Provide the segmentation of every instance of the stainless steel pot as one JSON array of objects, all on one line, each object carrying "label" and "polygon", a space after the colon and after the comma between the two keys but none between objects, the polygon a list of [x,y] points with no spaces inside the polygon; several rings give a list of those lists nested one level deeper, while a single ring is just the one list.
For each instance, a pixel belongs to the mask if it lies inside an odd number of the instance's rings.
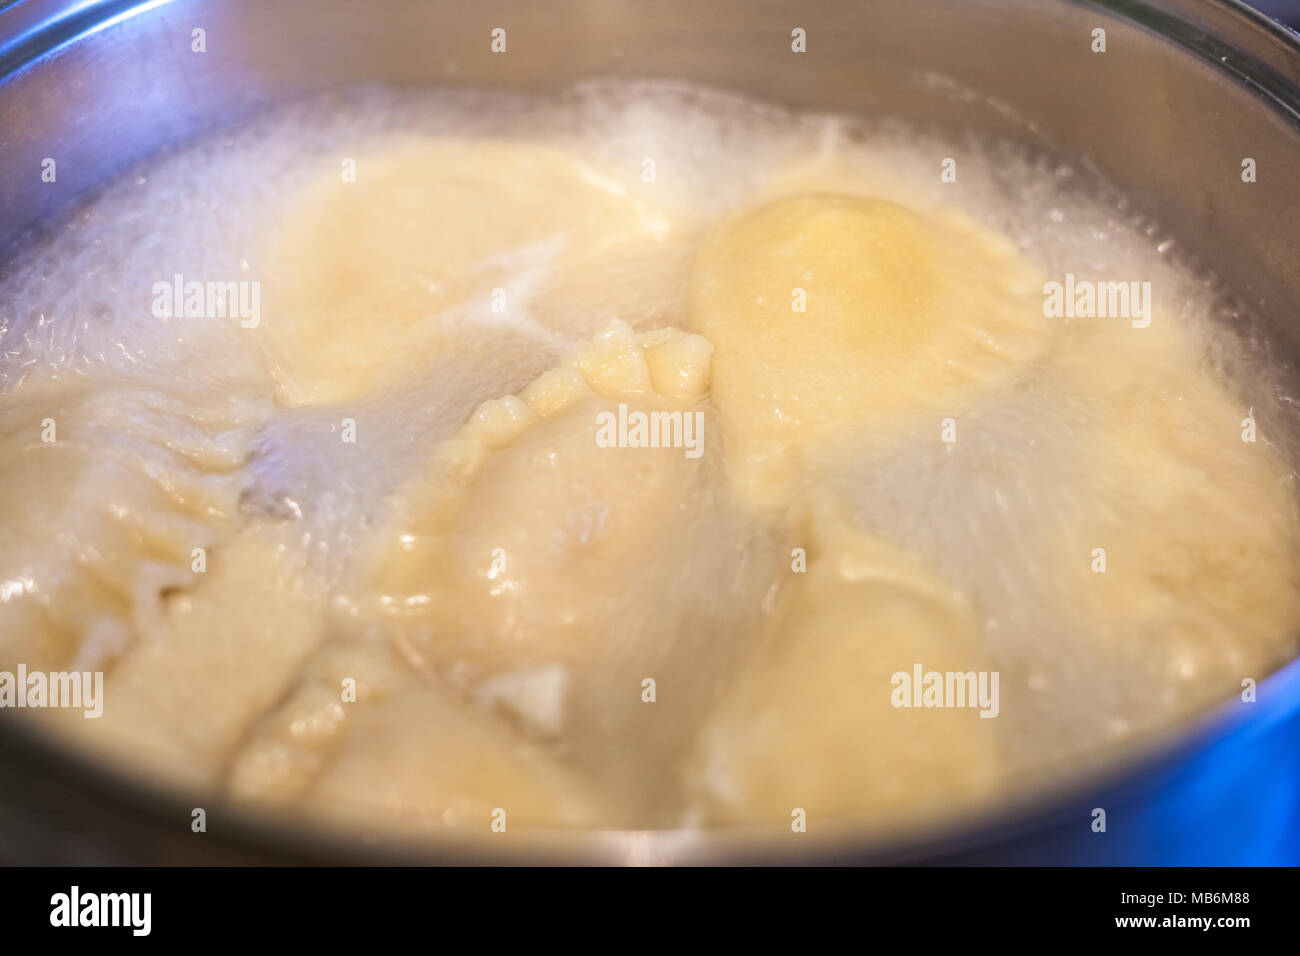
[{"label": "stainless steel pot", "polygon": [[[491,5],[464,0],[149,0],[0,0],[0,245],[162,146],[238,121],[266,104],[327,88],[367,82],[547,90],[595,75],[672,77],[737,90],[796,107],[900,115],[950,131],[979,130],[1091,164],[1225,279],[1249,308],[1271,322],[1285,348],[1300,342],[1300,38],[1234,0],[964,0],[822,0],[794,3],[772,0],[499,0]],[[741,833],[691,834],[636,832],[571,835],[510,844],[510,858],[654,862],[734,860],[1227,863],[1300,862],[1300,663],[1264,681],[1256,704],[1235,703],[1160,753],[1077,790],[1041,793],[993,818],[967,821],[903,844],[865,843],[848,830],[760,846]],[[28,862],[237,862],[417,858],[483,861],[502,858],[499,846],[468,844],[415,848],[322,835],[287,820],[255,819],[210,804],[208,833],[195,838],[188,825],[196,797],[162,792],[71,756],[5,721],[0,722],[0,859]],[[40,163],[58,156],[58,188],[40,184]],[[490,30],[509,30],[509,54],[490,54]],[[1108,833],[1092,834],[1090,809],[1108,808]],[[1239,165],[1247,155],[1257,160],[1258,182],[1242,184]],[[808,54],[788,53],[794,27],[806,29]],[[191,30],[206,30],[207,53],[190,52]],[[1107,53],[1090,51],[1093,29],[1107,31]]]}]

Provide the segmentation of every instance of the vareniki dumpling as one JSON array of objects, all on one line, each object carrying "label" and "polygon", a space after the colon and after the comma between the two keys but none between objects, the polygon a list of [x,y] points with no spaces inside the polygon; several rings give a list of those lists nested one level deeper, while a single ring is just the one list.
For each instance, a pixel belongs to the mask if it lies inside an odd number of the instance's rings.
[{"label": "vareniki dumpling", "polygon": [[599,302],[612,269],[637,267],[672,229],[670,221],[614,180],[559,146],[494,141],[411,138],[357,158],[351,180],[335,167],[289,197],[256,263],[265,285],[262,326],[256,332],[272,363],[284,402],[298,404],[348,400],[398,380],[450,346],[465,347],[508,328],[549,345],[552,333],[591,334],[610,317],[607,312],[594,327],[585,326],[583,284],[596,286],[589,295]]},{"label": "vareniki dumpling", "polygon": [[777,504],[802,477],[804,459],[920,415],[950,416],[973,391],[1005,379],[1046,348],[1048,339],[1039,292],[1041,282],[1008,240],[953,215],[926,215],[886,200],[843,195],[807,195],[777,201],[743,212],[722,225],[701,245],[691,276],[690,325],[714,344],[713,396],[722,424],[735,482],[758,504]]},{"label": "vareniki dumpling", "polygon": [[[894,677],[921,667],[928,673],[989,675],[993,668],[974,607],[927,567],[895,546],[853,527],[834,498],[819,491],[798,502],[791,512],[792,528],[807,547],[807,570],[789,575],[754,654],[723,693],[702,728],[686,774],[696,813],[711,824],[766,824],[788,829],[794,807],[822,820],[850,817],[863,821],[913,822],[933,812],[973,806],[995,794],[1001,772],[997,720],[984,719],[972,700],[959,707],[898,707],[900,682]],[[997,700],[989,700],[983,712],[996,717]]]},{"label": "vareniki dumpling", "polygon": [[[761,530],[730,502],[712,445],[713,413],[706,404],[711,346],[701,337],[670,328],[640,334],[614,321],[600,335],[518,393],[483,404],[456,436],[441,444],[426,472],[398,492],[391,517],[380,530],[367,576],[368,597],[356,602],[378,615],[416,666],[515,720],[529,737],[563,741],[571,759],[602,781],[630,820],[642,819],[668,800],[660,767],[690,741],[716,673],[744,635],[759,626],[762,598],[775,574],[775,561],[763,559]],[[696,445],[660,443],[660,447],[601,441],[605,423],[643,414],[679,416],[690,423]],[[642,697],[646,679],[661,689],[653,708]]]}]

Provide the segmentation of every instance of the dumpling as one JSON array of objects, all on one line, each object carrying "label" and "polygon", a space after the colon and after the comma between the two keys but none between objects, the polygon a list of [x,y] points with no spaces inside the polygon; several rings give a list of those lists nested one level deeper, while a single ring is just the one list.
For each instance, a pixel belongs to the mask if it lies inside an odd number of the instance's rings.
[{"label": "dumpling", "polygon": [[229,789],[235,797],[268,806],[292,806],[327,820],[377,830],[489,832],[496,812],[504,811],[507,830],[521,826],[599,826],[611,817],[596,792],[541,748],[525,740],[500,716],[462,697],[458,689],[416,673],[389,643],[373,638],[327,642],[304,667],[290,693],[252,728],[231,766]]},{"label": "dumpling", "polygon": [[778,200],[740,213],[717,228],[702,244],[691,269],[690,326],[714,343],[713,396],[725,434],[730,469],[737,485],[758,505],[782,504],[805,475],[807,459],[920,415],[950,416],[975,392],[1006,379],[1048,346],[1038,278],[1008,240],[951,214],[923,214],[886,200],[844,195],[808,195]]},{"label": "dumpling", "polygon": [[193,583],[195,549],[209,549],[229,536],[238,524],[243,462],[254,426],[268,414],[268,403],[254,395],[234,393],[181,398],[164,390],[79,379],[30,384],[0,410],[0,465],[13,505],[0,518],[0,652],[6,660],[25,660],[29,667],[100,669],[138,639],[159,633],[162,591]]},{"label": "dumpling", "polygon": [[[369,586],[375,606],[413,662],[509,714],[536,738],[561,739],[577,760],[605,779],[631,817],[642,801],[656,802],[663,777],[654,769],[687,740],[721,663],[756,625],[774,567],[762,533],[730,504],[718,470],[706,395],[711,348],[705,339],[669,328],[639,335],[616,321],[588,345],[516,395],[485,403],[458,436],[441,445],[435,465],[406,490],[403,502],[378,538]],[[633,434],[643,414],[660,440],[652,447],[649,433]],[[648,679],[658,690],[653,705],[643,698]]]},{"label": "dumpling", "polygon": [[[899,826],[980,804],[995,795],[1002,769],[997,726],[998,699],[992,657],[986,649],[974,607],[925,565],[888,542],[855,529],[831,494],[815,491],[792,509],[792,525],[806,553],[806,571],[791,573],[778,596],[762,641],[723,691],[703,725],[687,768],[687,788],[696,818],[709,825],[771,825],[788,829],[795,809],[803,809],[810,819],[876,825],[880,819]],[[895,707],[906,687],[896,674],[913,675],[918,666],[925,672],[967,674],[985,672],[986,707]]]},{"label": "dumpling", "polygon": [[1112,668],[1123,673],[1151,673],[1161,690],[1135,698],[1164,718],[1181,714],[1224,694],[1239,693],[1241,681],[1296,653],[1295,619],[1300,610],[1300,523],[1295,496],[1295,478],[1273,442],[1283,436],[1263,428],[1257,440],[1242,440],[1248,408],[1195,364],[1204,358],[1196,338],[1174,327],[1169,313],[1158,311],[1149,328],[1079,322],[1053,369],[1061,382],[1088,403],[1093,426],[1081,431],[1078,443],[1092,465],[1074,484],[1085,486],[1083,506],[1075,499],[1057,538],[1057,563],[1044,568],[1066,586],[1065,601],[1075,619],[1086,621]]},{"label": "dumpling", "polygon": [[256,332],[275,370],[283,402],[295,404],[343,401],[396,382],[454,343],[455,348],[478,348],[500,335],[527,336],[541,348],[563,351],[569,335],[589,336],[607,321],[623,274],[637,287],[642,270],[664,268],[658,252],[672,232],[672,220],[576,156],[558,147],[493,140],[409,139],[357,158],[355,182],[346,182],[338,169],[322,175],[285,202],[256,262],[265,287],[262,325]]}]

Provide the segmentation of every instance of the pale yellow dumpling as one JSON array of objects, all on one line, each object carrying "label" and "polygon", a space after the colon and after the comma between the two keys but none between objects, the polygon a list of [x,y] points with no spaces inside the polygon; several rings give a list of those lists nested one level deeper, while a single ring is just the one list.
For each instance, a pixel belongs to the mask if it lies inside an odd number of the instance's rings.
[{"label": "pale yellow dumpling", "polygon": [[715,343],[713,396],[724,426],[732,470],[739,485],[760,504],[777,504],[803,474],[805,460],[834,445],[869,438],[872,429],[890,428],[919,415],[948,416],[981,387],[1003,380],[1047,347],[1047,330],[1041,309],[1040,280],[1007,240],[950,214],[923,214],[886,200],[840,195],[811,195],[773,202],[730,219],[703,242],[691,272],[690,325]]},{"label": "pale yellow dumpling", "polygon": [[[710,346],[701,338],[670,329],[640,336],[616,321],[590,344],[516,395],[483,403],[457,435],[439,446],[428,472],[408,484],[376,546],[372,582],[384,615],[403,622],[430,665],[440,669],[460,665],[470,680],[506,670],[576,662],[606,635],[601,625],[626,601],[626,594],[603,583],[618,579],[624,588],[643,589],[647,553],[667,525],[687,534],[689,491],[707,480],[705,411],[699,400],[707,391]],[[680,434],[682,446],[636,447],[619,443],[619,419],[653,413],[665,416],[669,437]]]},{"label": "pale yellow dumpling", "polygon": [[[423,832],[456,831],[489,834],[503,823],[507,833],[524,828],[597,827],[610,824],[610,812],[599,793],[580,776],[569,771],[534,746],[519,741],[501,720],[463,708],[442,696],[426,692],[395,697],[358,712],[351,736],[341,744],[337,757],[302,798],[303,810],[353,825],[364,820],[375,829]],[[392,727],[420,728],[419,732],[393,733]]]},{"label": "pale yellow dumpling", "polygon": [[444,349],[507,330],[546,342],[553,333],[592,334],[582,305],[590,299],[595,309],[619,297],[607,289],[612,269],[640,269],[671,230],[671,222],[612,178],[559,147],[491,140],[409,139],[356,158],[354,182],[336,168],[322,174],[278,211],[279,226],[266,236],[256,265],[265,287],[262,327],[256,331],[272,362],[284,401],[294,404],[345,400],[398,381]]},{"label": "pale yellow dumpling", "polygon": [[746,660],[702,727],[686,776],[696,813],[710,824],[769,824],[788,831],[794,809],[803,809],[811,820],[851,819],[863,825],[901,824],[980,803],[994,794],[1002,769],[998,740],[998,686],[986,681],[988,707],[895,707],[906,688],[893,675],[915,671],[962,674],[995,671],[972,606],[927,567],[891,544],[857,530],[844,519],[832,498],[817,492],[795,507],[795,525],[807,556],[806,571],[791,571],[753,657]]},{"label": "pale yellow dumpling", "polygon": [[[567,755],[613,793],[624,820],[672,822],[670,783],[660,768],[686,746],[708,700],[716,669],[757,625],[775,564],[753,545],[762,532],[729,501],[716,453],[713,414],[706,401],[711,346],[702,337],[667,328],[639,335],[617,321],[592,342],[516,395],[484,404],[455,438],[443,443],[428,471],[402,491],[394,515],[378,534],[361,606],[376,614],[414,665],[512,719],[528,737],[562,742]],[[659,448],[638,442],[636,415],[658,415]],[[648,679],[661,695],[652,707],[643,698]]]},{"label": "pale yellow dumpling", "polygon": [[[1116,668],[1145,675],[1153,671],[1160,682],[1203,688],[1198,694],[1234,693],[1244,677],[1257,677],[1258,661],[1282,660],[1296,651],[1295,620],[1300,611],[1300,520],[1295,499],[1295,482],[1266,427],[1257,436],[1251,410],[1195,365],[1202,355],[1159,310],[1149,328],[1130,328],[1127,323],[1082,322],[1072,325],[1052,366],[1056,379],[1090,404],[1096,425],[1077,442],[1093,461],[1086,506],[1067,510],[1053,549],[1059,563],[1047,569],[1064,585],[1072,617],[1090,622],[1089,631]],[[1201,704],[1197,693],[1166,693],[1147,697],[1150,708],[1174,713]]]},{"label": "pale yellow dumpling", "polygon": [[233,795],[269,806],[293,805],[313,815],[374,830],[458,831],[487,834],[494,823],[505,823],[507,830],[530,826],[599,826],[609,821],[609,812],[594,789],[543,751],[523,740],[501,717],[465,698],[454,688],[413,670],[388,643],[371,637],[326,643],[307,664],[295,689],[253,728],[232,764],[229,787]]},{"label": "pale yellow dumpling", "polygon": [[0,513],[0,669],[21,660],[30,666],[103,668],[142,637],[155,638],[161,626],[160,592],[193,582],[195,549],[210,549],[237,525],[242,465],[254,424],[267,412],[256,398],[228,391],[183,399],[160,389],[74,378],[31,385],[22,398],[0,408],[0,469],[14,505]]},{"label": "pale yellow dumpling", "polygon": [[310,557],[297,547],[302,532],[290,523],[251,520],[207,548],[204,569],[161,595],[155,587],[148,596],[154,605],[155,627],[137,639],[126,655],[104,670],[104,719],[84,720],[73,710],[54,712],[89,752],[126,764],[151,766],[168,781],[190,787],[221,787],[237,749],[246,745],[257,718],[278,705],[299,683],[301,670],[323,638],[324,610],[319,596],[327,586],[312,570]]}]

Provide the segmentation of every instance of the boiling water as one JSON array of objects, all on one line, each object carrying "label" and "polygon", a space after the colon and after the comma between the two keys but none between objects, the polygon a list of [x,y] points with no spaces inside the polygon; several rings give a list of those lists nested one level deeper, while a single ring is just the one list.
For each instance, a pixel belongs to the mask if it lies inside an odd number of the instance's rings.
[{"label": "boiling water", "polygon": [[[797,593],[791,555],[809,542],[789,515],[809,493],[831,496],[844,526],[902,557],[871,557],[874,569],[914,560],[972,614],[980,651],[958,668],[998,673],[1001,702],[971,748],[960,730],[924,728],[878,752],[887,775],[905,750],[934,746],[934,765],[898,775],[905,793],[887,799],[810,783],[806,803],[843,816],[860,804],[885,826],[914,804],[1002,801],[1065,771],[1096,767],[1210,704],[1231,698],[1293,653],[1294,588],[1300,568],[1285,421],[1286,368],[1221,287],[1182,257],[1180,244],[1083,168],[979,139],[955,141],[901,124],[797,114],[720,93],[667,84],[592,84],[547,101],[501,94],[368,91],[283,107],[246,126],[150,160],[12,254],[0,280],[0,409],[10,506],[0,526],[4,668],[105,671],[104,717],[50,715],[78,744],[151,773],[269,803],[432,830],[484,826],[498,805],[541,825],[764,823],[733,775],[781,773],[783,752],[739,735],[726,701],[754,698],[757,715],[778,691],[744,688],[769,646],[801,639],[801,619],[838,606],[840,591]],[[480,403],[513,394],[606,330],[699,329],[691,300],[699,243],[740,210],[802,192],[882,197],[932,217],[952,209],[1009,242],[1039,278],[1149,282],[1148,315],[1052,319],[1052,345],[946,410],[891,413],[817,451],[817,465],[774,499],[752,498],[733,480],[741,463],[704,397],[705,454],[695,472],[656,463],[601,483],[550,420],[517,441],[523,450],[453,498],[468,527],[427,533],[450,553],[404,572],[399,551],[447,477],[448,444]],[[554,565],[528,580],[542,612],[459,597],[454,578],[511,584],[512,540]],[[830,714],[892,695],[890,682],[848,674],[825,725],[870,724],[879,708]],[[562,472],[548,511],[514,507],[549,461]],[[953,784],[952,763],[993,761],[981,785]],[[903,642],[884,673],[932,666]],[[207,282],[236,289],[225,315],[211,315]],[[612,529],[595,571],[570,548],[600,538]],[[798,752],[824,755],[816,717]],[[186,315],[191,282],[203,284],[202,304]],[[421,618],[419,600],[453,608]],[[422,174],[444,184],[421,194]]]}]

